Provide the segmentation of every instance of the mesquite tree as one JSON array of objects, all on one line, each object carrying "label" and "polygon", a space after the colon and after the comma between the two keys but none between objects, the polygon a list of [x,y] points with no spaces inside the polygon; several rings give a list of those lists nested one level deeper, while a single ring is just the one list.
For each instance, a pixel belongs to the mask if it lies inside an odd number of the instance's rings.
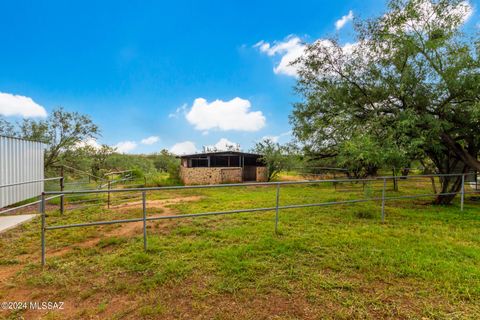
[{"label": "mesquite tree", "polygon": [[91,118],[87,115],[83,115],[76,112],[66,112],[63,108],[59,108],[50,113],[46,120],[38,120],[24,119],[19,125],[19,129],[12,134],[23,138],[43,142],[47,145],[44,165],[46,169],[58,164],[61,154],[76,148],[81,141],[86,141],[97,137],[99,133],[99,129],[97,125],[92,122]]},{"label": "mesquite tree", "polygon": [[281,171],[292,169],[296,164],[300,163],[300,161],[294,145],[288,144],[282,145],[269,139],[264,139],[264,140],[257,142],[253,148],[252,151],[262,155],[262,160],[265,164],[267,168],[268,177],[268,181],[270,181],[276,177]]},{"label": "mesquite tree", "polygon": [[[471,13],[471,6],[466,2],[455,0],[391,0],[387,13],[378,18],[366,21],[356,21],[355,26],[357,38],[355,43],[341,46],[335,39],[317,41],[307,46],[303,56],[294,63],[298,68],[297,90],[304,98],[303,102],[296,104],[291,118],[296,138],[302,142],[310,152],[322,156],[336,156],[348,140],[359,141],[358,136],[364,136],[377,141],[380,154],[389,146],[395,146],[402,151],[400,156],[412,159],[429,158],[434,164],[438,173],[464,173],[471,169],[480,170],[478,158],[480,147],[480,42],[477,35],[465,35],[461,29]],[[446,177],[441,180],[441,193],[459,192],[461,184],[461,177]],[[449,204],[455,195],[439,195],[435,202],[440,204]]]}]

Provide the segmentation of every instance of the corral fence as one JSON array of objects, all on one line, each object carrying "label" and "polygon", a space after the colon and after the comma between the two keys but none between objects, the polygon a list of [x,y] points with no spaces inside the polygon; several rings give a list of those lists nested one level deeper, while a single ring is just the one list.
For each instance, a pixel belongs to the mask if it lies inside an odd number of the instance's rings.
[{"label": "corral fence", "polygon": [[[32,185],[40,183],[58,181],[60,190],[61,192],[64,191],[64,177],[52,177],[54,178],[49,178],[34,180],[15,183],[3,185],[0,185],[0,189],[9,189],[15,187],[28,185]],[[11,213],[18,210],[32,206],[40,204],[40,206],[44,198],[40,195],[37,196],[41,199],[34,201],[28,202],[19,206],[9,207],[0,211],[0,216],[4,214]],[[56,194],[58,195],[53,195],[45,199],[47,201],[52,200],[56,198],[60,198],[60,209],[63,214],[64,208],[64,200],[65,196],[62,194]]]},{"label": "corral fence", "polygon": [[[471,188],[466,191],[466,179],[471,174],[465,173],[463,174],[445,174],[398,176],[388,176],[364,179],[341,179],[290,181],[278,182],[241,183],[231,184],[207,185],[176,186],[120,189],[110,189],[63,191],[54,191],[44,192],[41,197],[40,207],[41,215],[41,262],[43,267],[46,263],[46,232],[61,229],[141,222],[143,222],[143,239],[144,249],[147,250],[147,222],[156,220],[196,218],[210,216],[226,215],[244,213],[254,213],[271,211],[275,212],[274,226],[276,234],[278,230],[279,216],[280,210],[302,208],[359,203],[373,201],[381,202],[381,221],[385,222],[385,205],[387,201],[437,196],[441,195],[446,196],[460,194],[460,211],[464,210],[465,195],[479,192]],[[223,188],[232,188],[235,187],[275,187],[275,206],[210,212],[194,213],[148,217],[147,206],[147,192],[173,190],[185,190]],[[82,223],[59,225],[47,225],[46,216],[46,202],[53,197],[58,196],[114,194],[116,193],[141,193],[142,217],[137,218],[103,221],[97,221]],[[310,203],[297,203],[285,205],[280,205],[281,188],[286,186],[303,185],[312,185],[328,183],[336,184],[349,183],[360,183],[364,185],[369,182],[376,182],[381,184],[381,196],[375,196],[362,199],[351,199],[339,201],[330,201]],[[461,177],[461,187],[459,192],[413,194],[396,196],[387,196],[387,182],[390,181],[423,178],[435,178],[444,179],[449,177]]]},{"label": "corral fence", "polygon": [[[105,176],[122,175],[117,179],[111,179],[103,178],[75,168],[64,165],[54,167],[59,169],[60,176],[19,182],[0,185],[0,199],[7,194],[12,194],[16,192],[22,193],[21,187],[26,186],[33,190],[38,188],[38,192],[30,192],[30,198],[19,202],[10,204],[4,207],[0,207],[0,216],[7,214],[14,214],[19,211],[33,206],[38,205],[38,211],[41,211],[41,190],[54,191],[59,193],[47,198],[46,201],[48,201],[59,198],[60,212],[63,214],[65,210],[67,200],[70,200],[70,203],[80,205],[85,200],[72,201],[65,196],[64,191],[92,189],[92,190],[103,189],[111,190],[115,187],[125,187],[130,182],[135,182],[132,176],[131,170],[110,173]],[[77,179],[70,181],[65,172],[73,172],[81,176],[86,179]],[[110,199],[110,193],[108,193],[108,208],[113,200]],[[32,200],[36,197],[39,200]],[[42,184],[42,188],[37,187]],[[29,187],[34,185],[34,189]]]}]

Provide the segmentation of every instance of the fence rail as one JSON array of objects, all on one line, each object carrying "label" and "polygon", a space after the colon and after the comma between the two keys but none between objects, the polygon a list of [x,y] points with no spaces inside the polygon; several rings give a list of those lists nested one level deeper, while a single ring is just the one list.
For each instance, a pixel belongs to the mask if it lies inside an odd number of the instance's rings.
[{"label": "fence rail", "polygon": [[[66,188],[85,185],[87,182],[65,182],[65,177],[64,173],[65,169],[81,173],[91,178],[99,179],[101,181],[108,181],[103,185],[97,185],[93,187],[95,192],[96,188],[103,189],[106,185],[110,191],[113,185],[118,185],[125,182],[134,180],[131,178],[123,178],[115,180],[110,180],[90,174],[87,172],[64,165],[55,168],[60,168],[60,176],[56,177],[33,180],[0,185],[0,190],[3,188],[10,188],[25,185],[42,183],[52,181],[58,181],[59,183],[58,187],[60,191],[56,191],[56,197],[47,198],[48,201],[56,198],[60,198],[60,209],[62,214],[64,213]],[[15,206],[15,204],[7,206],[0,211],[0,216],[7,213],[11,213],[17,210],[40,204],[41,200],[37,200],[24,204]],[[114,173],[132,172],[130,170]],[[40,198],[41,194],[40,192],[35,196]]]},{"label": "fence rail", "polygon": [[[427,175],[395,176],[381,176],[372,178],[358,179],[333,179],[311,180],[288,181],[274,182],[252,182],[242,183],[222,184],[200,185],[174,186],[135,188],[111,189],[112,190],[105,189],[89,190],[91,189],[79,190],[53,191],[48,191],[44,192],[45,195],[66,194],[80,194],[103,193],[139,192],[146,191],[176,190],[181,189],[196,189],[219,188],[244,187],[253,186],[290,185],[298,184],[331,183],[365,182],[374,181],[381,181],[385,179],[390,180],[410,179],[426,177],[439,177],[466,176],[471,174],[429,174]],[[438,194],[431,194],[432,197]]]},{"label": "fence rail", "polygon": [[22,182],[15,183],[4,185],[0,185],[0,188],[16,186],[21,185],[36,183],[50,181],[55,180],[59,180],[63,178],[61,177],[52,177],[54,178],[49,178],[34,180]]},{"label": "fence rail", "polygon": [[[338,179],[271,182],[243,183],[227,184],[180,186],[175,186],[140,188],[86,190],[66,191],[52,191],[44,192],[41,197],[41,248],[42,250],[41,261],[43,267],[46,263],[46,244],[45,237],[47,231],[62,229],[139,222],[143,222],[143,233],[144,249],[147,250],[147,231],[146,226],[148,221],[171,219],[181,219],[220,215],[226,215],[242,213],[251,213],[273,211],[275,212],[275,232],[278,232],[279,215],[280,210],[357,203],[372,201],[381,201],[381,221],[385,222],[385,205],[387,201],[404,199],[408,199],[442,195],[455,195],[460,192],[460,211],[464,210],[465,194],[479,193],[475,191],[469,192],[465,190],[465,178],[469,173],[463,174],[438,174],[403,176],[385,176],[373,178],[361,179]],[[221,188],[246,187],[253,187],[256,186],[268,186],[275,187],[275,206],[260,208],[254,208],[233,210],[162,216],[148,217],[147,210],[147,192],[151,191],[172,190],[204,189]],[[59,196],[83,194],[102,194],[121,193],[142,192],[142,206],[143,218],[138,218],[104,221],[99,221],[62,225],[57,225],[47,226],[46,219],[46,203],[50,198],[47,196]],[[381,196],[359,199],[300,204],[280,205],[281,186],[311,184],[334,183],[360,183],[373,182],[382,182],[382,189]],[[461,188],[459,192],[453,192],[409,195],[399,196],[387,196],[386,192],[388,180],[410,179],[432,177],[442,178],[443,177],[456,177],[461,177]]]},{"label": "fence rail", "polygon": [[[5,188],[23,185],[32,184],[43,182],[52,181],[59,181],[60,185],[60,189],[63,190],[64,181],[64,177],[53,177],[51,178],[47,178],[35,180],[20,182],[9,184],[4,185],[0,185],[0,189]],[[24,208],[39,204],[42,202],[42,199],[35,201],[31,202],[18,206],[13,207],[0,211],[0,216],[4,214],[8,213]],[[47,200],[51,200],[57,198],[61,198],[61,209],[63,214],[64,204],[64,194],[58,194],[53,196],[46,199]],[[40,197],[40,195],[37,196]]]}]

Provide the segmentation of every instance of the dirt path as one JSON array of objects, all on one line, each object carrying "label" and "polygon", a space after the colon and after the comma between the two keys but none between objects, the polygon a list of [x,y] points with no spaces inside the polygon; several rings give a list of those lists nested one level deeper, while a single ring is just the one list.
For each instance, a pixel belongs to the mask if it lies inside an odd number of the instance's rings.
[{"label": "dirt path", "polygon": [[[201,196],[189,196],[187,197],[180,197],[172,199],[156,200],[147,200],[147,210],[153,208],[160,208],[166,210],[168,205],[177,204],[183,202],[192,202],[201,200]],[[142,208],[142,201],[133,201],[131,202],[125,203],[117,205],[111,206],[110,209],[134,208]]]},{"label": "dirt path", "polygon": [[[65,255],[73,249],[73,247],[80,248],[86,248],[96,246],[102,239],[110,237],[121,237],[138,235],[142,233],[143,221],[130,223],[118,224],[116,229],[103,231],[98,237],[80,242],[70,246],[55,250],[49,251],[48,250],[47,257],[56,257]],[[156,200],[147,201],[147,210],[152,208],[161,209],[161,213],[148,214],[148,217],[156,217],[177,214],[177,211],[169,207],[170,205],[185,202],[192,202],[201,200],[201,196],[191,196],[187,197],[179,197],[174,199]],[[5,284],[9,282],[10,279],[28,263],[35,259],[39,259],[38,255],[30,254],[20,256],[19,259],[20,263],[12,265],[6,265],[0,266],[0,292],[4,289]],[[120,212],[126,209],[142,208],[142,201],[133,201],[135,202],[126,203],[110,207],[110,210],[114,210]]]},{"label": "dirt path", "polygon": [[[121,237],[138,235],[142,233],[143,225],[143,221],[129,223],[117,224],[118,228],[111,230],[102,232],[102,236],[84,241],[80,243],[75,244],[75,247],[86,248],[96,246],[102,239],[110,237]],[[176,204],[183,202],[191,202],[198,201],[202,198],[199,196],[191,196],[189,197],[182,197],[173,199],[157,200],[153,200],[147,201],[147,211],[152,208],[161,209],[161,213],[148,214],[148,217],[156,217],[177,214],[178,212],[168,207],[169,205]],[[116,210],[120,212],[125,209],[129,209],[142,208],[143,204],[142,201],[135,201],[110,207],[110,210]],[[66,247],[48,253],[48,256],[62,256],[73,249],[70,247]]]}]

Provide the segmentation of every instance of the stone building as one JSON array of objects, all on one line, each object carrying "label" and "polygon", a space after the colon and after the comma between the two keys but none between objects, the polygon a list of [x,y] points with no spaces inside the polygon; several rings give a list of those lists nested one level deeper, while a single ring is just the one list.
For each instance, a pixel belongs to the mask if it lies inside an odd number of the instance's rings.
[{"label": "stone building", "polygon": [[256,182],[262,182],[267,181],[268,176],[266,167],[261,158],[262,156],[258,154],[246,153],[234,151],[225,151],[221,152],[211,152],[186,155],[180,156],[181,162],[180,173],[180,177],[184,184],[188,185],[199,184],[220,184],[225,183]]}]

